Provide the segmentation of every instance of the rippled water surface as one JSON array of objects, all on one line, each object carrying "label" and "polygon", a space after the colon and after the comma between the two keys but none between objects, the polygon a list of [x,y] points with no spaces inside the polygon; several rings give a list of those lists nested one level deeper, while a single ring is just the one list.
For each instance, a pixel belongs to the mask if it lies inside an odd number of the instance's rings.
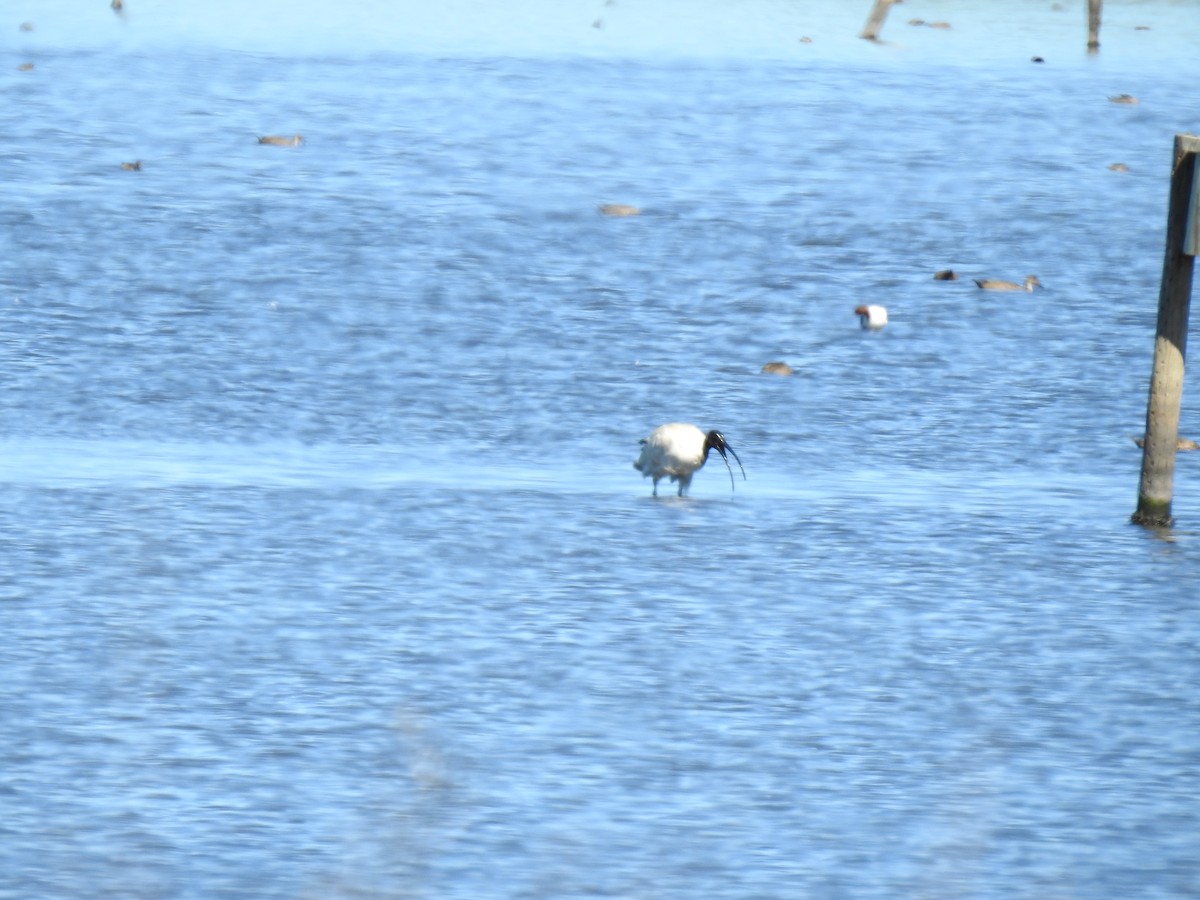
[{"label": "rippled water surface", "polygon": [[[1179,457],[1174,531],[1155,535],[1131,526],[1160,272],[1172,136],[1200,128],[1194,69],[1128,49],[1138,8],[1117,6],[1113,55],[1033,65],[1018,34],[1010,58],[929,60],[898,12],[889,32],[911,43],[789,58],[714,55],[318,53],[53,42],[42,30],[11,40],[0,88],[0,374],[0,897],[576,897],[1180,897],[1200,895],[1199,459]],[[746,465],[733,493],[719,460],[696,475],[691,498],[658,497],[629,465],[650,428],[675,419],[722,429]],[[1046,286],[1036,293],[981,294],[970,279],[1033,274]],[[861,302],[887,305],[891,324],[863,333],[852,311]],[[638,205],[643,215],[615,220],[596,211],[609,201]],[[299,133],[302,148],[259,146],[257,135]],[[1194,386],[1188,378],[1181,430],[1195,437]],[[1168,34],[1174,3],[1141,9]],[[769,359],[791,363],[791,378],[759,374]]]}]

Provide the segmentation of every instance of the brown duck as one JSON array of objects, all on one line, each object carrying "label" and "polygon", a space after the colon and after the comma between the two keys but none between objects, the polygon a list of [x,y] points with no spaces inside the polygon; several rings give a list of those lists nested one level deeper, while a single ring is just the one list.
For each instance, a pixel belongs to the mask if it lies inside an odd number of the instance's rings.
[{"label": "brown duck", "polygon": [[981,290],[997,291],[1025,291],[1032,292],[1036,287],[1040,287],[1040,281],[1036,275],[1028,275],[1021,284],[1009,281],[994,279],[973,280]]}]

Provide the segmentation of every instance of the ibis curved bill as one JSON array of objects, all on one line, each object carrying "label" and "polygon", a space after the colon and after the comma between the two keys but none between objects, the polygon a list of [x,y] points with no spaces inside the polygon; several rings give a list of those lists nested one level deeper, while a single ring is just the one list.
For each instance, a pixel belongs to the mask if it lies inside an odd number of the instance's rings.
[{"label": "ibis curved bill", "polygon": [[678,496],[683,497],[689,488],[694,473],[705,465],[710,449],[716,449],[725,463],[730,476],[732,490],[735,482],[728,461],[727,452],[735,457],[745,481],[745,471],[735,451],[719,431],[711,430],[705,433],[694,425],[686,423],[670,423],[658,427],[641,441],[642,451],[632,466],[653,480],[653,496],[657,496],[657,482],[665,477],[679,484]]}]

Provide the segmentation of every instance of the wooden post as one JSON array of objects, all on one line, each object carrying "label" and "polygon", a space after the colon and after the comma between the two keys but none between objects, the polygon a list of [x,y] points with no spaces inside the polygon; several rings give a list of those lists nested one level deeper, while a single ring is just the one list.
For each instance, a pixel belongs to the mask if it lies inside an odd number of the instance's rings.
[{"label": "wooden post", "polygon": [[1099,49],[1100,45],[1099,40],[1099,33],[1101,22],[1102,0],[1088,0],[1088,40],[1087,47],[1089,53],[1096,53]]},{"label": "wooden post", "polygon": [[861,34],[860,38],[874,41],[882,27],[888,12],[894,0],[875,0],[873,8]]},{"label": "wooden post", "polygon": [[1184,368],[1194,257],[1185,252],[1185,240],[1189,232],[1189,215],[1197,215],[1193,192],[1200,188],[1196,178],[1197,160],[1200,156],[1200,136],[1176,134],[1169,197],[1165,256],[1160,292],[1152,375],[1150,385],[1137,509],[1131,518],[1134,523],[1155,527],[1169,527],[1172,522],[1171,509],[1178,425],[1184,375]]},{"label": "wooden post", "polygon": [[1087,53],[1096,53],[1100,46],[1100,7],[1104,6],[1104,0],[1087,0]]}]

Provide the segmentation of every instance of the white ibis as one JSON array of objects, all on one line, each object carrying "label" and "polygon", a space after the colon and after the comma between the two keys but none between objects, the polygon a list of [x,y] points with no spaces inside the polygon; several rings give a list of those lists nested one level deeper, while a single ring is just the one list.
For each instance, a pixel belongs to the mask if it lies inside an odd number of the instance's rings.
[{"label": "white ibis", "polygon": [[644,477],[652,477],[654,485],[653,496],[657,496],[657,482],[665,477],[679,484],[678,496],[683,497],[689,488],[694,473],[705,465],[710,449],[717,449],[729,471],[732,489],[734,481],[726,452],[732,453],[745,479],[745,472],[736,453],[719,431],[711,430],[705,433],[694,425],[685,423],[669,423],[658,427],[646,438],[641,441],[642,449],[638,459],[633,464],[634,468],[642,472]]},{"label": "white ibis", "polygon": [[1023,291],[1032,292],[1036,287],[1040,287],[1040,281],[1036,275],[1030,275],[1025,278],[1024,282],[1020,284],[1009,281],[994,279],[974,279],[979,289],[993,291]]},{"label": "white ibis", "polygon": [[885,307],[877,305],[859,305],[854,311],[859,317],[862,329],[877,330],[881,329],[888,323],[888,315]]}]

